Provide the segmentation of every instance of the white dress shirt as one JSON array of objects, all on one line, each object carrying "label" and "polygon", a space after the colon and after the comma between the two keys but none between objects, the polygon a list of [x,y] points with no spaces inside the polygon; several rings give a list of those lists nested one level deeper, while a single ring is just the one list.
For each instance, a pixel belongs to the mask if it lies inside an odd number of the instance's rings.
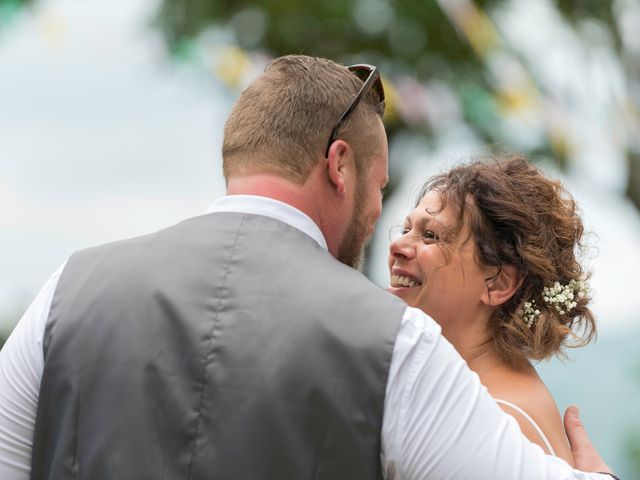
[{"label": "white dress shirt", "polygon": [[[442,336],[440,326],[420,310],[408,307],[404,314],[394,347],[387,386],[383,418],[381,460],[384,473],[389,480],[446,479],[501,480],[590,479],[611,479],[607,476],[576,471],[559,458],[545,455],[542,449],[527,440],[521,433],[515,419],[501,410],[450,343]],[[0,353],[0,480],[23,480],[29,478],[32,442],[40,383],[43,370],[43,337],[51,303],[64,264],[50,278],[19,322]],[[212,204],[207,212],[241,212],[268,216],[284,222],[304,232],[327,250],[326,241],[318,226],[304,213],[284,203],[263,197],[234,195],[223,197]]]}]

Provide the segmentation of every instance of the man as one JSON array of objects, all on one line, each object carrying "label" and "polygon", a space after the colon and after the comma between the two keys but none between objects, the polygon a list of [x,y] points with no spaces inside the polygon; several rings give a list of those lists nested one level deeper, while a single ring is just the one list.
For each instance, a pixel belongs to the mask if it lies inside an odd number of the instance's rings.
[{"label": "man", "polygon": [[[499,409],[431,319],[370,283],[353,268],[381,210],[381,191],[387,182],[387,142],[381,118],[384,96],[376,69],[361,65],[348,70],[328,60],[290,55],[274,61],[240,96],[226,124],[223,148],[224,171],[229,195],[213,203],[208,213],[153,234],[75,253],[53,277],[17,326],[0,358],[0,411],[0,465],[2,478],[172,479],[434,479],[455,478],[494,479],[611,478],[575,471],[561,460],[547,456],[523,437],[514,421]],[[569,432],[587,468],[609,471],[579,428]],[[578,422],[574,413],[566,421]]]}]

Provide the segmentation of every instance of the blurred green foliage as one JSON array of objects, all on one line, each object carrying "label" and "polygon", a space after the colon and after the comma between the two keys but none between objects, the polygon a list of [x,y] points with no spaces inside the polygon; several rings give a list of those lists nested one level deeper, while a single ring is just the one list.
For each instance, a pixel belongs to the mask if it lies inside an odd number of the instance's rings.
[{"label": "blurred green foliage", "polygon": [[7,25],[23,7],[33,3],[33,0],[0,0],[0,29]]},{"label": "blurred green foliage", "polygon": [[[296,53],[326,57],[345,63],[370,63],[378,65],[387,76],[403,76],[423,82],[439,82],[455,93],[464,122],[484,144],[553,160],[562,168],[567,167],[572,141],[553,124],[545,125],[539,141],[517,143],[510,135],[513,119],[519,108],[533,110],[546,101],[545,87],[520,55],[504,42],[492,19],[493,13],[509,3],[505,0],[441,0],[425,1],[403,0],[323,0],[312,2],[289,0],[161,0],[153,22],[163,35],[170,52],[176,56],[188,58],[203,37],[213,32],[221,32],[244,52],[263,53],[273,56]],[[551,0],[564,19],[578,29],[587,20],[606,29],[626,71],[640,71],[637,58],[625,54],[615,13],[621,1],[605,0]],[[391,115],[385,120],[390,140],[399,132],[409,130],[429,141],[435,140],[448,126],[433,125],[433,118],[441,114],[438,110],[425,120],[425,112]],[[640,207],[640,157],[632,147],[625,150],[629,172],[626,195]],[[527,78],[513,89],[506,85],[502,66],[496,66],[497,53],[505,53],[523,68]],[[38,2],[34,0],[0,0],[0,28],[23,6]],[[516,112],[510,119],[505,110]]]},{"label": "blurred green foliage", "polygon": [[[562,168],[566,167],[571,140],[558,138],[556,126],[547,126],[543,140],[531,146],[510,143],[508,122],[502,110],[527,101],[533,104],[545,95],[544,86],[539,84],[531,71],[527,72],[530,78],[515,92],[506,91],[490,66],[492,54],[499,50],[507,52],[527,69],[526,62],[503,43],[491,20],[491,13],[505,4],[505,0],[475,0],[456,2],[445,0],[424,1],[406,0],[326,0],[304,3],[291,0],[162,0],[155,22],[173,53],[181,57],[203,35],[216,30],[230,35],[237,46],[248,52],[263,52],[274,56],[296,53],[332,58],[343,63],[372,63],[380,66],[383,73],[408,76],[423,82],[438,81],[454,91],[461,107],[464,120],[482,142],[538,157],[542,156],[554,161]],[[556,0],[555,5],[569,25],[577,26],[585,20],[591,20],[609,32],[616,51],[623,59],[621,38],[615,16],[615,2],[608,0]],[[411,122],[401,116],[386,122],[390,139],[401,130],[409,129],[422,135],[428,141],[438,136],[430,122]],[[634,152],[629,149],[626,153],[630,174],[627,195],[640,207],[640,175]]]},{"label": "blurred green foliage", "polygon": [[26,309],[26,304],[22,301],[17,301],[13,307],[6,310],[0,310],[0,350],[4,346],[19,318],[22,316]]},{"label": "blurred green foliage", "polygon": [[629,432],[626,443],[627,449],[627,454],[632,471],[638,476],[635,478],[640,478],[640,433],[634,430]]},{"label": "blurred green foliage", "polygon": [[[631,423],[628,429],[625,441],[626,449],[626,453],[632,472],[637,476],[634,478],[640,478],[640,435],[638,419],[630,419]],[[635,381],[636,385],[640,387],[640,362],[632,362],[631,367],[631,376]]]},{"label": "blurred green foliage", "polygon": [[[217,27],[231,32],[240,48],[250,51],[266,52],[274,56],[296,53],[329,58],[345,63],[367,63],[379,65],[383,72],[403,73],[421,80],[439,78],[451,83],[464,78],[466,83],[485,85],[481,61],[456,30],[436,1],[425,2],[409,0],[390,2],[382,0],[326,0],[302,3],[291,0],[247,1],[163,0],[155,23],[164,34],[171,51],[180,55],[199,34]],[[408,127],[401,119],[397,122],[387,122],[387,130],[390,136]],[[496,3],[496,0],[485,0],[478,3],[484,6]],[[427,136],[431,134],[427,125],[412,128],[422,128]]]},{"label": "blurred green foliage", "polygon": [[[232,30],[240,46],[249,50],[258,48],[276,55],[300,53],[338,59],[356,55],[375,57],[391,63],[397,68],[411,72],[421,79],[444,76],[459,78],[462,72],[477,78],[482,76],[476,54],[447,16],[441,5],[452,2],[401,0],[390,2],[382,0],[326,0],[302,3],[291,0],[267,0],[257,1],[235,0],[163,0],[156,21],[171,48],[176,48],[212,27],[224,27]],[[605,22],[610,30],[619,38],[610,0],[562,0],[557,2],[559,9],[571,20],[592,17]],[[472,3],[484,11],[504,3],[504,0],[476,0]]]},{"label": "blurred green foliage", "polygon": [[[430,62],[422,61],[425,50],[429,52],[427,59],[435,60],[433,65],[457,61],[456,67],[478,72],[470,67],[476,62],[468,47],[460,41],[454,29],[436,2],[418,2],[411,0],[399,0],[392,4],[382,1],[365,2],[353,0],[327,0],[303,3],[289,0],[256,1],[241,1],[163,0],[158,17],[158,24],[172,47],[192,38],[211,26],[226,26],[233,30],[240,46],[247,49],[262,48],[276,55],[296,52],[338,59],[354,54],[364,54],[391,59],[395,63],[422,74],[429,74]],[[487,0],[478,3],[484,5],[496,2]]]}]

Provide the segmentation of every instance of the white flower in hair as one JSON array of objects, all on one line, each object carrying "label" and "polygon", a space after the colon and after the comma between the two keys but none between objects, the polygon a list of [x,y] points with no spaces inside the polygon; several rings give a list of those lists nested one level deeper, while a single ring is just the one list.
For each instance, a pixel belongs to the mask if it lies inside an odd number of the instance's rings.
[{"label": "white flower in hair", "polygon": [[567,313],[577,306],[577,302],[574,300],[576,296],[579,298],[585,298],[589,290],[586,282],[579,280],[571,280],[567,285],[561,285],[558,281],[551,287],[545,287],[543,290],[543,299],[548,305],[554,307],[558,313],[563,314]]},{"label": "white flower in hair", "polygon": [[[585,281],[581,280],[570,280],[569,284],[563,285],[556,281],[551,287],[544,287],[542,297],[545,303],[556,310],[559,314],[563,315],[569,312],[578,305],[574,298],[585,298],[588,294],[589,290]],[[526,325],[530,328],[535,324],[541,313],[539,309],[537,309],[535,300],[524,302],[522,315]]]},{"label": "white flower in hair", "polygon": [[540,315],[540,311],[536,308],[536,304],[534,300],[530,301],[524,302],[523,311],[523,317],[526,324],[530,329],[536,321],[539,315]]}]

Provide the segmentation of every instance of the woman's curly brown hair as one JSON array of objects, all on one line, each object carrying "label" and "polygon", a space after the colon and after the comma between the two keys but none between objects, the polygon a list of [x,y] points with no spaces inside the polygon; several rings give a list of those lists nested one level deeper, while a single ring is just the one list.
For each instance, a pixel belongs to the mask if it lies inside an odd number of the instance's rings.
[{"label": "woman's curly brown hair", "polygon": [[[523,156],[513,156],[464,164],[429,179],[422,188],[416,204],[430,191],[437,191],[442,197],[442,208],[451,203],[458,212],[457,224],[452,229],[457,236],[464,224],[475,240],[477,261],[484,265],[498,267],[498,271],[505,265],[515,266],[523,281],[515,294],[506,302],[498,307],[490,322],[495,349],[504,361],[514,365],[524,358],[539,360],[555,355],[562,355],[564,346],[576,347],[587,345],[597,333],[593,314],[587,306],[590,300],[588,295],[581,298],[576,297],[577,306],[563,314],[543,301],[543,289],[559,281],[563,285],[572,280],[587,280],[589,274],[583,270],[576,256],[583,250],[582,240],[584,229],[575,200],[560,182],[547,178]],[[523,317],[524,302],[534,300],[541,313],[530,328]],[[566,342],[569,336],[574,340],[570,343]]]}]

